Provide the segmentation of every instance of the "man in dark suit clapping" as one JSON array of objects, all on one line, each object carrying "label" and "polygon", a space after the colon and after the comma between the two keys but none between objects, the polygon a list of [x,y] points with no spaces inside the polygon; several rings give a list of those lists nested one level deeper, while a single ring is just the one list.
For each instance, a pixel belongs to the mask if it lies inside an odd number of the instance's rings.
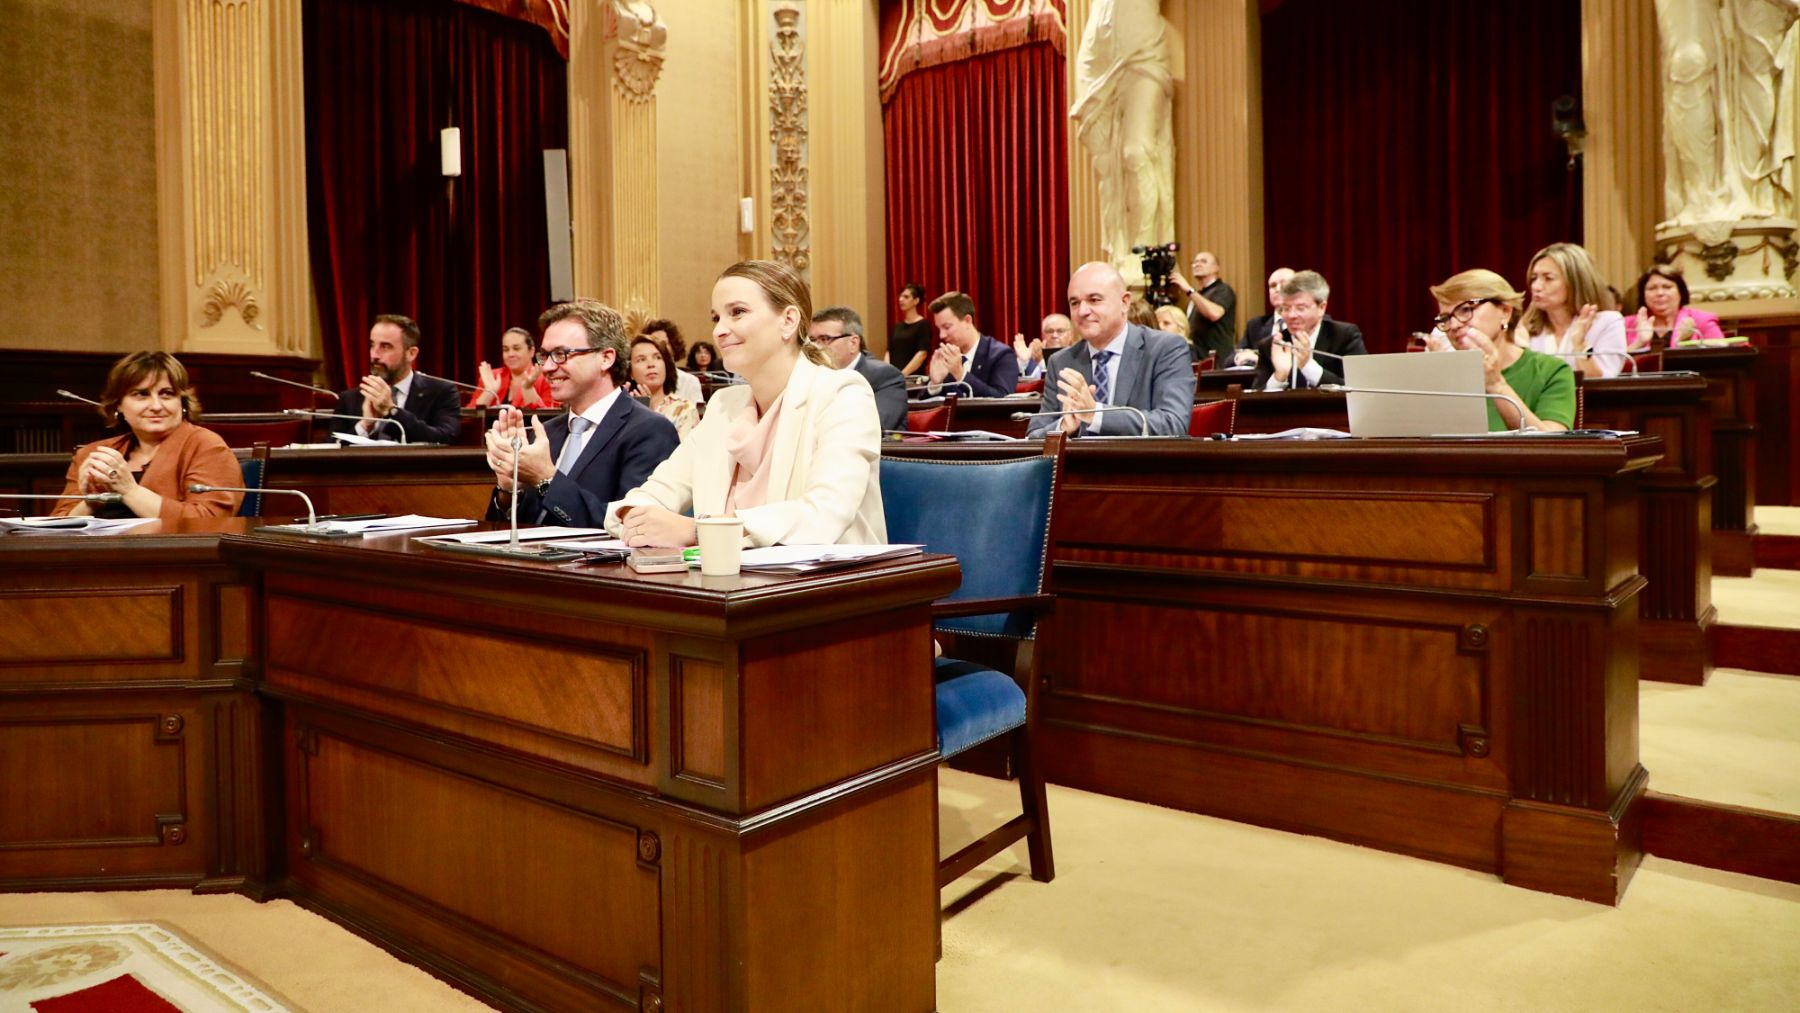
[{"label": "man in dark suit clapping", "polygon": [[[579,300],[551,307],[538,319],[542,336],[536,358],[551,386],[553,398],[569,410],[547,424],[534,415],[528,428],[519,409],[507,406],[486,438],[487,458],[497,483],[487,519],[505,520],[516,495],[520,523],[601,528],[609,502],[641,484],[680,444],[675,424],[621,391],[628,369],[624,320],[616,311],[594,300]],[[514,438],[522,441],[517,455],[518,489],[513,488]]]},{"label": "man in dark suit clapping", "polygon": [[961,291],[944,293],[930,304],[932,317],[942,341],[928,362],[928,376],[934,390],[947,386],[953,391],[963,392],[955,384],[967,384],[971,396],[997,398],[1013,395],[1017,386],[1019,362],[1013,350],[990,336],[981,334],[975,323],[975,309],[972,299]]},{"label": "man in dark suit clapping", "polygon": [[357,387],[340,395],[333,432],[354,433],[377,440],[398,441],[397,428],[404,430],[407,443],[454,443],[460,428],[460,397],[452,384],[417,373],[414,368],[419,352],[421,329],[411,318],[396,314],[379,314],[369,330],[370,370]]},{"label": "man in dark suit clapping", "polygon": [[1280,314],[1285,330],[1278,330],[1259,343],[1257,369],[1251,389],[1274,390],[1307,388],[1343,383],[1341,361],[1344,356],[1366,354],[1362,333],[1356,325],[1333,320],[1326,313],[1330,290],[1327,281],[1315,271],[1299,271],[1282,286]]}]

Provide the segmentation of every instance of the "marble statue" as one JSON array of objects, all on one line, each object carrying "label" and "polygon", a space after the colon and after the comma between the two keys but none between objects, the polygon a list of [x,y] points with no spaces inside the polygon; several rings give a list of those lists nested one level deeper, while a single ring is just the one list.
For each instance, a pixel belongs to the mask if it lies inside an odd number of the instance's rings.
[{"label": "marble statue", "polygon": [[1076,59],[1075,97],[1069,114],[1090,157],[1099,185],[1102,255],[1133,284],[1142,284],[1142,269],[1131,247],[1175,240],[1173,141],[1171,119],[1175,75],[1170,62],[1167,24],[1160,13],[1158,0],[1096,0],[1090,11]]},{"label": "marble statue", "polygon": [[1794,214],[1792,60],[1794,49],[1791,28],[1800,12],[1800,0],[1655,0],[1663,58],[1666,225],[1692,225]]}]

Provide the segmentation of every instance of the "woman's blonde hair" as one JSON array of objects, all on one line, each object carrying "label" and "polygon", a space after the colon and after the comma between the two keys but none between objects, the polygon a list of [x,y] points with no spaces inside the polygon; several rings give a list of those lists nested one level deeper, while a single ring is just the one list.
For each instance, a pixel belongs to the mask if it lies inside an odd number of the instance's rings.
[{"label": "woman's blonde hair", "polygon": [[1171,304],[1155,308],[1155,319],[1160,329],[1191,340],[1186,313]]},{"label": "woman's blonde hair", "polygon": [[[1534,254],[1528,263],[1527,282],[1538,263],[1547,258],[1556,264],[1564,279],[1570,314],[1578,313],[1584,305],[1604,306],[1606,301],[1605,285],[1600,280],[1589,253],[1582,246],[1572,243],[1553,243]],[[1536,335],[1550,330],[1548,314],[1534,304],[1526,307],[1521,325],[1528,335]]]},{"label": "woman's blonde hair", "polygon": [[125,395],[140,385],[159,376],[164,376],[179,395],[186,420],[193,423],[199,420],[201,407],[187,371],[181,362],[169,352],[134,352],[118,360],[109,371],[103,388],[98,411],[108,424],[117,424],[122,420],[117,410]]},{"label": "woman's blonde hair", "polygon": [[[779,313],[791,306],[799,310],[802,328],[812,320],[813,312],[809,288],[804,280],[791,268],[779,262],[753,259],[738,262],[725,269],[718,278],[737,277],[751,281],[761,290],[769,306]],[[830,362],[823,351],[798,333],[796,339],[802,354],[816,365],[829,366]]]}]

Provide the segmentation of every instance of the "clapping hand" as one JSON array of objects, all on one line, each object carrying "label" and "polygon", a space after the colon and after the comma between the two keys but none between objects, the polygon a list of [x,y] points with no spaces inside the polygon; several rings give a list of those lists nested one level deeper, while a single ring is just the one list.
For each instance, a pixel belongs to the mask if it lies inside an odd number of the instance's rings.
[{"label": "clapping hand", "polygon": [[371,419],[386,417],[394,407],[392,387],[387,381],[377,376],[367,375],[362,378],[359,388],[363,398],[362,418]]},{"label": "clapping hand", "polygon": [[934,350],[929,367],[929,378],[932,385],[942,384],[946,378],[958,381],[963,379],[964,368],[961,351],[953,344],[946,342]]},{"label": "clapping hand", "polygon": [[540,418],[533,416],[528,430],[522,414],[517,408],[508,406],[501,409],[499,416],[485,439],[487,462],[496,476],[497,485],[504,491],[511,492],[514,461],[513,440],[522,441],[516,457],[520,482],[534,487],[554,475],[555,466],[550,456],[548,437]]},{"label": "clapping hand", "polygon": [[102,445],[90,452],[79,478],[79,487],[83,494],[117,493],[122,495],[131,491],[137,485],[125,458],[116,448]]},{"label": "clapping hand", "polygon": [[487,361],[483,361],[478,364],[479,385],[483,394],[487,395],[490,400],[498,400],[500,385],[500,376]]},{"label": "clapping hand", "polygon": [[1567,351],[1574,352],[1585,350],[1585,338],[1596,317],[1599,308],[1594,304],[1585,304],[1571,322],[1565,335],[1563,343]]},{"label": "clapping hand", "polygon": [[1064,367],[1059,373],[1057,380],[1061,410],[1083,414],[1065,415],[1059,420],[1063,431],[1071,436],[1084,424],[1091,424],[1096,416],[1092,411],[1097,405],[1092,386],[1077,369]]}]

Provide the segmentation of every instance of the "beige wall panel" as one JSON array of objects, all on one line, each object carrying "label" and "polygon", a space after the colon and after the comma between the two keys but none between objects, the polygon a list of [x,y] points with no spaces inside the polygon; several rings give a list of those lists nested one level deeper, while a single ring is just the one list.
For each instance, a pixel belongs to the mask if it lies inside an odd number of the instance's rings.
[{"label": "beige wall panel", "polygon": [[1239,294],[1238,327],[1267,308],[1262,297],[1264,229],[1260,44],[1260,20],[1256,0],[1231,0],[1202,4],[1171,2],[1164,5],[1182,52],[1183,79],[1178,82],[1173,107],[1176,154],[1176,239],[1182,246],[1179,262],[1185,274],[1195,253],[1206,248],[1219,256],[1224,280]]},{"label": "beige wall panel", "polygon": [[657,312],[675,321],[692,343],[709,332],[710,293],[715,276],[738,258],[739,134],[738,97],[738,5],[708,0],[662,0],[656,7],[668,27],[667,53],[657,88],[657,152],[660,237],[660,301]]},{"label": "beige wall panel", "polygon": [[0,0],[0,179],[0,348],[116,352],[158,347],[157,173],[151,0]]}]

